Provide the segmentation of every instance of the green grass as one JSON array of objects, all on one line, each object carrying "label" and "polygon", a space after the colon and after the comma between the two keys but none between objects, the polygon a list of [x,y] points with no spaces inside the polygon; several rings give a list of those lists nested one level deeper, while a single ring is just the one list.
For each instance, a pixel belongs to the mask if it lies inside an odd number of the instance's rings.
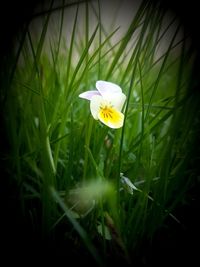
[{"label": "green grass", "polygon": [[[11,148],[8,161],[10,171],[20,193],[24,216],[29,218],[32,230],[37,228],[42,238],[53,235],[52,241],[56,242],[56,233],[59,228],[63,229],[63,239],[71,237],[73,226],[78,235],[78,243],[82,242],[100,266],[104,266],[107,257],[119,255],[129,263],[132,252],[140,249],[143,238],[151,240],[157,229],[164,225],[167,218],[175,221],[181,228],[181,223],[174,212],[176,207],[185,200],[188,190],[197,179],[193,163],[195,159],[195,143],[198,136],[199,116],[198,109],[200,104],[193,73],[194,52],[188,39],[177,19],[170,16],[157,5],[153,5],[150,1],[143,1],[125,30],[120,31],[120,25],[114,23],[111,30],[102,20],[104,5],[99,1],[81,1],[69,5],[64,2],[57,9],[52,1],[48,11],[36,14],[19,38],[11,70],[9,88],[6,102],[7,124],[7,133]],[[92,118],[88,102],[77,97],[80,93],[95,88],[96,80],[106,80],[119,84],[128,99],[124,108],[125,119],[123,128],[116,130],[110,129]],[[121,172],[138,188],[131,194],[123,186],[121,179]],[[41,26],[35,33],[34,25],[40,17]],[[38,210],[29,209],[39,202]],[[112,240],[108,240],[108,230]],[[51,27],[55,27],[55,34]],[[77,235],[73,234],[75,240]]]}]

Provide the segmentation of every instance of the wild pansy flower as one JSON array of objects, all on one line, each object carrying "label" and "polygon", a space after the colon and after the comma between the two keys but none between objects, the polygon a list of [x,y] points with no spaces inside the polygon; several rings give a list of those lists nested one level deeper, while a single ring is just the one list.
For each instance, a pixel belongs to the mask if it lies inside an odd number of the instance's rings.
[{"label": "wild pansy flower", "polygon": [[121,111],[123,106],[126,99],[126,97],[122,92],[121,88],[117,85],[113,83],[105,81],[98,81],[97,80],[96,85],[97,90],[86,91],[86,92],[80,94],[79,97],[85,99],[90,100],[90,109],[91,113],[95,120],[99,120],[106,125],[111,128],[117,129],[123,126],[124,119],[124,115]]}]

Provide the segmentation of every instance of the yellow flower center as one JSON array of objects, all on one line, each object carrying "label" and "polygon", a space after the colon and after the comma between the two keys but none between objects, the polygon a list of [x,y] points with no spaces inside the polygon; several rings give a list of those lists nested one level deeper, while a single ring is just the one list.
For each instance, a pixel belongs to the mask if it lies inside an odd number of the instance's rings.
[{"label": "yellow flower center", "polygon": [[98,116],[99,120],[101,121],[108,126],[112,128],[119,128],[123,125],[124,115],[113,107],[112,105],[102,105],[101,104],[100,109]]},{"label": "yellow flower center", "polygon": [[110,118],[112,119],[113,117],[113,112],[112,107],[106,106],[102,107],[100,107],[101,111],[100,111],[102,116],[105,118],[103,119]]}]

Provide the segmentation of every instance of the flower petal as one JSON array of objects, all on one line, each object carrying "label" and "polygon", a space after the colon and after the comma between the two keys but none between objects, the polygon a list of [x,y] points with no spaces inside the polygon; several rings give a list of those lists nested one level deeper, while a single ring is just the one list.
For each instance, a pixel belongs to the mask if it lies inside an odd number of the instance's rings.
[{"label": "flower petal", "polygon": [[82,98],[89,100],[91,100],[93,96],[98,95],[100,96],[101,94],[96,90],[90,90],[92,91],[87,91],[80,94],[79,97]]},{"label": "flower petal", "polygon": [[109,103],[115,108],[119,111],[121,111],[123,106],[126,99],[126,95],[122,93],[116,93],[112,94],[108,94],[104,95],[104,99]]},{"label": "flower petal", "polygon": [[99,120],[103,123],[109,127],[114,129],[121,128],[123,125],[124,119],[124,115],[120,112],[114,108],[108,107],[108,109],[107,110],[103,109],[100,109],[98,115]]},{"label": "flower petal", "polygon": [[97,119],[98,121],[98,114],[100,110],[101,102],[102,104],[103,100],[102,96],[96,95],[94,95],[91,100],[90,103],[90,108],[92,115],[96,121]]},{"label": "flower petal", "polygon": [[109,94],[118,93],[122,93],[122,92],[121,88],[117,85],[111,82],[103,81],[99,80],[101,81],[97,81],[96,83],[96,87],[102,96],[104,96],[104,94],[108,94],[109,92]]}]

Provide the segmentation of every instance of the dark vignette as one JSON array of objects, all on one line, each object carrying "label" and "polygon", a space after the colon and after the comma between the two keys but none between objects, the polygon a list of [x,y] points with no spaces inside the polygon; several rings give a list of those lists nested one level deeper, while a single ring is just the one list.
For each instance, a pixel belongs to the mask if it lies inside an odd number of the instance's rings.
[{"label": "dark vignette", "polygon": [[[1,121],[0,134],[0,165],[1,169],[0,188],[0,205],[2,218],[0,226],[1,254],[7,263],[13,260],[18,263],[26,264],[30,261],[36,261],[43,257],[43,260],[54,259],[57,263],[64,258],[66,264],[70,264],[70,259],[73,260],[75,266],[79,261],[79,257],[78,252],[68,257],[67,248],[63,249],[61,244],[57,248],[47,242],[41,243],[39,237],[35,237],[29,230],[29,226],[25,219],[22,219],[20,209],[20,200],[15,186],[7,170],[5,158],[9,153],[9,141],[6,135],[4,124],[5,117],[4,106],[6,99],[6,94],[4,88],[10,77],[13,49],[16,37],[21,30],[23,30],[31,17],[37,4],[41,4],[42,0],[26,1],[19,0],[14,2],[2,2],[0,5],[0,31],[1,35],[0,48],[0,117]],[[198,212],[200,207],[199,182],[187,193],[191,195],[192,202],[177,208],[177,212],[184,221],[184,227],[181,229],[169,221],[170,229],[159,229],[156,234],[151,244],[144,240],[142,248],[135,260],[135,266],[156,266],[160,264],[164,265],[175,264],[180,265],[184,263],[194,266],[195,262],[199,262],[198,253],[199,229],[200,222],[198,218]],[[199,66],[200,62],[199,57],[200,48],[199,33],[199,16],[198,2],[194,0],[180,2],[171,0],[151,0],[156,3],[159,2],[162,8],[172,10],[180,19],[186,31],[191,37],[193,46],[196,51],[195,66],[193,76],[197,81],[196,90],[199,90]],[[88,255],[83,255],[84,263],[95,264],[87,259]],[[199,143],[198,140],[194,151],[199,157]]]}]

